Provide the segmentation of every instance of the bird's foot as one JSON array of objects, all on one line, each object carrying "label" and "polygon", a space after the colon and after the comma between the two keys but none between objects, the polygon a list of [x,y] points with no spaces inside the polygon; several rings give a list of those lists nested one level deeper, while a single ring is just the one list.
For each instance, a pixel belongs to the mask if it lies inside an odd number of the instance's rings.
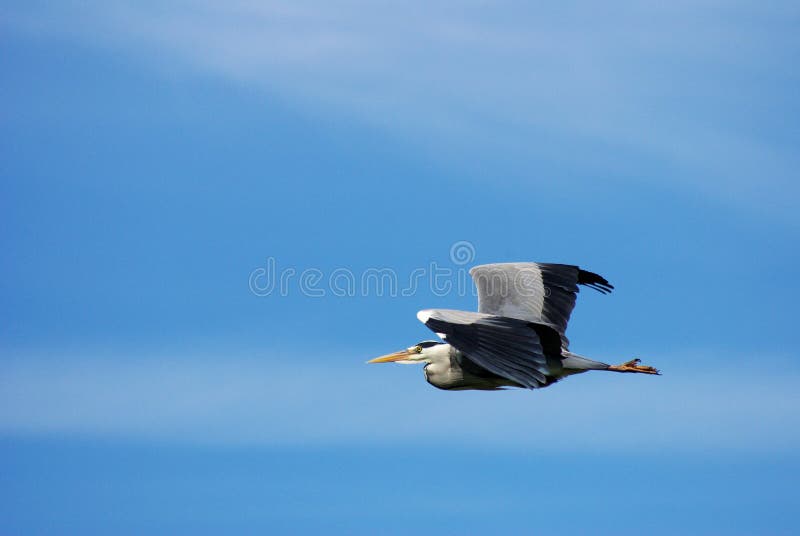
[{"label": "bird's foot", "polygon": [[640,373],[660,375],[660,371],[653,367],[640,365],[641,359],[634,359],[619,365],[615,365],[609,366],[608,370],[617,372],[636,373]]}]

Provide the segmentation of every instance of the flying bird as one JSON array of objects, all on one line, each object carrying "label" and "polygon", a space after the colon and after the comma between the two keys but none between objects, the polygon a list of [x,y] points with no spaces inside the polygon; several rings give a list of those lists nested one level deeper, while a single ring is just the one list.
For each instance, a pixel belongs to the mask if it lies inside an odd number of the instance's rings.
[{"label": "flying bird", "polygon": [[421,310],[416,317],[443,340],[426,340],[404,350],[370,360],[368,363],[424,363],[424,378],[435,387],[447,390],[493,390],[515,387],[533,389],[547,387],[567,376],[593,370],[629,373],[660,374],[656,368],[641,365],[637,358],[618,365],[611,365],[571,353],[565,332],[581,284],[607,295],[614,288],[604,277],[572,265],[528,262],[488,264],[474,267],[469,271],[478,289],[479,312],[442,309]]}]

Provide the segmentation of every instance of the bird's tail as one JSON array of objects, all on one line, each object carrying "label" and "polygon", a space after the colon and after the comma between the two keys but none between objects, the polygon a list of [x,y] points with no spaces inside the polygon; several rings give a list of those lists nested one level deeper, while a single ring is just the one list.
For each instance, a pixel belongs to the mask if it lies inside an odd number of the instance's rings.
[{"label": "bird's tail", "polygon": [[567,351],[561,352],[564,357],[562,360],[562,367],[565,369],[569,369],[578,371],[589,370],[608,370],[611,365],[601,362],[592,360]]}]

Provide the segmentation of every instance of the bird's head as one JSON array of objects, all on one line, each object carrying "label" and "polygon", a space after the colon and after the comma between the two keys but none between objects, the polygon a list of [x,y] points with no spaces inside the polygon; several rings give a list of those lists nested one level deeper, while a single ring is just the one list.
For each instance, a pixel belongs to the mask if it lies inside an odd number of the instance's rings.
[{"label": "bird's head", "polygon": [[444,343],[437,341],[422,341],[413,346],[401,351],[386,355],[371,360],[366,363],[383,363],[392,362],[404,364],[426,363],[430,363],[441,353],[441,349],[445,346]]}]

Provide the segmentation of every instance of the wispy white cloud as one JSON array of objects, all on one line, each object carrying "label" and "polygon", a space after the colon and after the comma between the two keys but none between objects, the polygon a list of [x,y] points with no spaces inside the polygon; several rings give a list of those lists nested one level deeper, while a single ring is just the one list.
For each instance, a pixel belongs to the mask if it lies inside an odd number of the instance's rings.
[{"label": "wispy white cloud", "polygon": [[[789,193],[797,193],[794,174],[799,162],[791,143],[775,143],[773,131],[792,110],[786,88],[796,85],[798,76],[788,67],[800,46],[789,23],[799,12],[793,4],[762,4],[713,2],[568,4],[531,5],[515,2],[468,2],[455,8],[447,2],[278,2],[175,0],[167,2],[83,2],[67,8],[20,11],[13,15],[17,24],[41,32],[65,32],[93,43],[136,51],[168,70],[178,64],[257,86],[290,102],[326,113],[343,114],[444,151],[454,147],[477,149],[504,159],[551,156],[574,159],[582,146],[616,153],[623,159],[638,154],[671,169],[670,181],[718,200],[756,208],[770,207],[787,218],[794,218]],[[553,144],[543,154],[536,145],[543,139]]]},{"label": "wispy white cloud", "polygon": [[267,445],[278,444],[409,444],[480,445],[504,448],[695,451],[699,450],[785,452],[800,448],[800,395],[796,390],[800,372],[756,374],[736,366],[718,372],[692,368],[690,361],[663,357],[652,361],[668,370],[662,378],[589,372],[542,391],[470,392],[443,392],[426,385],[418,367],[360,365],[343,356],[331,356],[327,366],[291,355],[277,362],[247,358],[150,359],[141,360],[8,357],[0,362],[0,434],[113,437],[164,442]]}]

